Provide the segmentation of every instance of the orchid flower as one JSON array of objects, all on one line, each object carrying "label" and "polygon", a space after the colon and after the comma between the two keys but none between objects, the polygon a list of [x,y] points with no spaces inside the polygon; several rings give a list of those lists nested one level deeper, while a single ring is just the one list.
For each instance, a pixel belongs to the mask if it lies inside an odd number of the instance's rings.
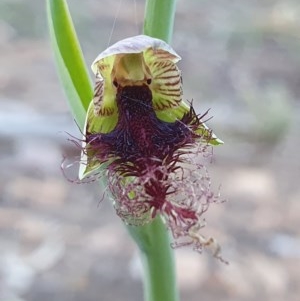
[{"label": "orchid flower", "polygon": [[93,172],[106,178],[116,212],[126,224],[137,226],[150,222],[159,212],[175,239],[173,245],[192,244],[196,250],[201,251],[205,242],[195,235],[195,229],[200,230],[203,224],[202,215],[208,208],[209,204],[219,200],[218,195],[213,193],[210,188],[210,179],[204,164],[211,152],[211,145],[222,143],[203,122],[207,112],[200,116],[195,113],[192,104],[183,101],[181,73],[176,64],[180,59],[177,53],[164,41],[143,35],[125,39],[114,44],[99,55],[91,65],[96,77],[94,96],[89,106],[85,123],[79,179],[93,177]]},{"label": "orchid flower", "polygon": [[200,252],[205,248],[210,248],[214,256],[222,260],[219,246],[215,239],[205,237],[202,233],[204,222],[203,216],[211,203],[220,202],[219,193],[212,192],[210,177],[206,167],[212,152],[212,147],[222,143],[205,124],[208,112],[198,115],[191,104],[183,99],[182,75],[177,66],[180,57],[167,43],[171,40],[175,11],[175,0],[146,0],[144,34],[119,41],[101,53],[92,64],[92,69],[95,75],[94,93],[69,11],[65,0],[47,0],[48,17],[51,40],[59,75],[68,99],[71,111],[83,134],[83,138],[71,138],[81,153],[78,181],[102,180],[106,183],[113,206],[139,248],[144,268],[144,288],[146,301],[179,301],[172,248],[187,245]]}]

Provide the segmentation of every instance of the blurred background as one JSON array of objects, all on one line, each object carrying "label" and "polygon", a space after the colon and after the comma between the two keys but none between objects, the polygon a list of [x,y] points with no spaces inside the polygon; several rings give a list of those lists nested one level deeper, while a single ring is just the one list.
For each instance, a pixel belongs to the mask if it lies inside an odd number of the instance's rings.
[{"label": "blurred background", "polygon": [[[210,114],[215,117],[208,122],[225,144],[215,149],[213,162],[209,167],[215,189],[221,184],[222,197],[229,202],[211,207],[206,216],[207,225],[203,232],[218,239],[223,249],[223,256],[231,262],[229,266],[223,265],[206,253],[199,255],[187,249],[176,250],[178,280],[183,300],[298,301],[300,294],[300,159],[299,151],[300,109],[300,4],[298,0],[201,0],[179,0],[172,46],[183,58],[179,65],[183,72],[184,98],[192,100],[199,114],[211,107]],[[93,301],[142,300],[142,285],[137,250],[107,200],[101,201],[103,192],[97,184],[71,184],[61,175],[60,166],[63,155],[75,156],[79,153],[67,140],[67,132],[77,137],[81,135],[70,114],[57,77],[49,42],[44,0],[1,0],[0,5],[0,232],[0,301],[80,300]],[[141,33],[144,4],[143,0],[94,0],[82,1],[68,0],[69,5],[88,65],[110,43]],[[115,27],[111,35],[115,17]]]}]

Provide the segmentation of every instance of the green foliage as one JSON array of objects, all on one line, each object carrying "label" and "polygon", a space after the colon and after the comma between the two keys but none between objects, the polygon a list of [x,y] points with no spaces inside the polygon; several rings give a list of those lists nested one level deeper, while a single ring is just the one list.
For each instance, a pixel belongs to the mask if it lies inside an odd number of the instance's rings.
[{"label": "green foliage", "polygon": [[76,34],[66,1],[62,0],[47,0],[47,6],[48,22],[51,40],[52,45],[59,76],[68,99],[68,102],[74,118],[82,130],[83,128],[87,109],[92,98],[93,92],[91,82]]}]

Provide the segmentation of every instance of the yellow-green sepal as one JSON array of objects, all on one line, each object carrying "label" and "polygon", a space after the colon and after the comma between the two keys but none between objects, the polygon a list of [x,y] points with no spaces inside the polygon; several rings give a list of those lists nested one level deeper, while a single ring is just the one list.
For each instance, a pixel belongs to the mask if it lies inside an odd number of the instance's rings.
[{"label": "yellow-green sepal", "polygon": [[117,123],[117,113],[113,114],[109,116],[96,116],[94,113],[94,104],[92,100],[89,106],[85,120],[84,131],[84,135],[82,145],[82,150],[80,162],[79,173],[79,179],[81,180],[93,173],[103,165],[103,162],[100,162],[96,155],[96,150],[93,150],[86,142],[89,135],[94,134],[98,134],[100,135],[112,131],[115,127]]},{"label": "yellow-green sepal", "polygon": [[202,123],[200,128],[195,132],[200,135],[204,141],[211,145],[215,145],[215,146],[219,145],[224,144],[224,142],[216,136],[208,126],[204,123]]}]

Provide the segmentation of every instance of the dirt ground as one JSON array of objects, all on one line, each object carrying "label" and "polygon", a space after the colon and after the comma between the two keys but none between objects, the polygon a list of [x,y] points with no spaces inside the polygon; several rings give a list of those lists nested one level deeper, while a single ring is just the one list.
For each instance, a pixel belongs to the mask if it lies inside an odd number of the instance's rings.
[{"label": "dirt ground", "polygon": [[[296,0],[265,0],[213,1],[179,0],[172,46],[183,57],[180,66],[183,74],[184,98],[194,101],[197,112],[205,112],[209,107],[212,118],[208,123],[226,144],[215,149],[213,163],[208,167],[215,187],[221,186],[221,192],[227,203],[212,206],[206,215],[205,234],[215,236],[222,246],[224,257],[230,261],[230,266],[223,265],[206,253],[200,255],[188,249],[176,249],[177,273],[182,300],[297,301],[300,295],[300,171],[299,139],[300,119],[300,17],[300,3]],[[58,80],[48,39],[45,5],[44,1],[1,0],[0,6],[0,223],[0,301],[80,300],[91,301],[142,300],[141,272],[137,250],[109,202],[105,200],[100,203],[102,190],[98,184],[72,185],[61,175],[60,164],[63,155],[76,156],[78,151],[67,141],[67,132],[80,138],[80,134],[71,116]],[[70,0],[69,4],[83,49],[88,64],[110,43],[141,32],[144,1]],[[116,16],[116,23],[112,36],[111,31]]]}]

